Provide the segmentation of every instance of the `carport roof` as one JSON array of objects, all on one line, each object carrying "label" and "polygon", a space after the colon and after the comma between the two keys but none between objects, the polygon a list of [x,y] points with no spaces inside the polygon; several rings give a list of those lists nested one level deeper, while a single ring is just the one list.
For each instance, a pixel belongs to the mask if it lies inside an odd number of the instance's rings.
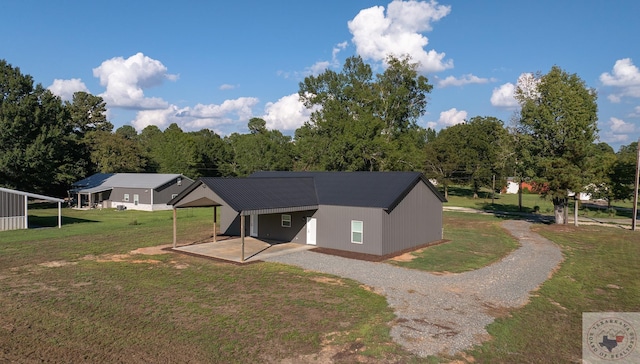
[{"label": "carport roof", "polygon": [[280,177],[268,178],[224,178],[202,177],[173,199],[167,203],[176,207],[180,207],[180,201],[191,192],[201,185],[205,185],[222,199],[231,208],[246,215],[250,214],[279,213],[317,209],[318,203],[315,186],[313,178],[284,178]]},{"label": "carport roof", "polygon": [[39,199],[46,200],[61,203],[65,201],[62,199],[48,196],[32,193],[16,190],[9,189],[0,187],[0,191],[3,192],[19,195],[25,196],[29,198]]}]

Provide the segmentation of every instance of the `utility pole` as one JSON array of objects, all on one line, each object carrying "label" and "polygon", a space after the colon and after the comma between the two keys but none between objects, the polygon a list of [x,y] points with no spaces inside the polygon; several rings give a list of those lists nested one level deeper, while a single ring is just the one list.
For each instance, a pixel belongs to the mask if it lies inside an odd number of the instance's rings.
[{"label": "utility pole", "polygon": [[495,174],[493,174],[493,178],[492,191],[492,205],[494,205],[495,195],[495,183],[496,181]]},{"label": "utility pole", "polygon": [[635,231],[636,229],[637,212],[638,196],[638,187],[640,176],[640,140],[639,138],[637,148],[638,146],[637,152],[636,167],[634,187],[634,203],[633,207],[632,226],[632,230]]}]

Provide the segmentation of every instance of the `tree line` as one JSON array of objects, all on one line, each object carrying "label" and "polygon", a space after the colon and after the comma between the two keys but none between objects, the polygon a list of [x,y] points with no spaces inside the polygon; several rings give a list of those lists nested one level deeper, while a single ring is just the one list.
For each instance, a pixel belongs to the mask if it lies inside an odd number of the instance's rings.
[{"label": "tree line", "polygon": [[252,118],[248,123],[248,134],[235,133],[223,137],[208,129],[186,133],[175,123],[163,130],[151,124],[139,132],[127,124],[116,129],[106,116],[106,105],[102,98],[85,92],[76,92],[71,101],[64,101],[5,61],[0,59],[0,185],[28,191],[62,196],[73,182],[95,173],[134,172],[181,173],[192,178],[204,176],[245,176],[259,170],[375,171],[419,171],[436,181],[446,195],[451,184],[469,185],[476,193],[483,187],[492,187],[494,177],[501,186],[506,177],[535,181],[545,186],[543,193],[553,200],[557,218],[566,212],[567,190],[578,192],[585,191],[610,201],[629,199],[634,191],[636,143],[624,146],[616,153],[608,144],[597,142],[597,95],[576,75],[554,66],[547,74],[538,74],[515,92],[521,108],[510,124],[491,116],[475,116],[462,123],[437,131],[419,126],[418,121],[425,113],[432,86],[409,57],[388,57],[386,70],[378,74],[358,56],[347,58],[341,72],[329,70],[300,82],[298,95],[305,106],[313,111],[308,121],[296,130],[293,137],[267,129],[264,119]]}]

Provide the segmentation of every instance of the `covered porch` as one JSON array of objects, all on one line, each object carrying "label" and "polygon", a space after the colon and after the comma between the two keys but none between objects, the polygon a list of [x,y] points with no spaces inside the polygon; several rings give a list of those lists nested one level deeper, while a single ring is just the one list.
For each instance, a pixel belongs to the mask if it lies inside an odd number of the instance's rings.
[{"label": "covered porch", "polygon": [[244,237],[244,254],[242,251],[243,244],[240,237],[229,237],[223,236],[214,241],[176,247],[171,250],[179,252],[194,255],[236,263],[253,263],[267,258],[315,248],[315,246],[288,242],[271,242],[251,237]]},{"label": "covered porch", "polygon": [[[317,210],[318,206],[312,179],[295,180],[288,178],[247,178],[243,179],[223,178],[201,178],[167,204],[173,206],[173,249],[177,250],[177,209],[192,207],[213,207],[212,246],[194,247],[185,249],[208,250],[215,248],[218,256],[226,256],[226,260],[244,262],[262,252],[272,252],[284,249],[292,244],[298,247],[304,245],[292,243],[281,243],[292,238],[277,237],[266,232],[260,233],[263,229],[258,227],[258,218],[263,215],[284,214],[296,212]],[[227,235],[240,235],[225,246],[219,244],[217,233],[218,230]],[[279,238],[280,242],[275,245],[273,240]],[[219,211],[222,224],[217,221]]]}]

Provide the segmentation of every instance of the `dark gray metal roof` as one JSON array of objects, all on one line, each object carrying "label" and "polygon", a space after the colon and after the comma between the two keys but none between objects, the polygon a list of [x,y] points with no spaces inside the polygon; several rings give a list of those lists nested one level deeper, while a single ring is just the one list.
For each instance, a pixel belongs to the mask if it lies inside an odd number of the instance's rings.
[{"label": "dark gray metal roof", "polygon": [[314,179],[319,204],[326,205],[369,207],[383,208],[389,210],[393,209],[417,183],[421,182],[426,184],[442,202],[446,201],[433,185],[420,172],[299,172],[277,171],[263,171],[251,174],[250,179],[271,178],[275,177],[286,178],[298,178],[309,177]]},{"label": "dark gray metal roof", "polygon": [[[318,202],[313,178],[222,178],[204,177],[199,180],[207,186],[225,201],[230,207],[236,211],[263,213],[276,210],[279,212],[314,209],[318,209]],[[179,201],[180,195],[168,203],[173,204]]]}]

